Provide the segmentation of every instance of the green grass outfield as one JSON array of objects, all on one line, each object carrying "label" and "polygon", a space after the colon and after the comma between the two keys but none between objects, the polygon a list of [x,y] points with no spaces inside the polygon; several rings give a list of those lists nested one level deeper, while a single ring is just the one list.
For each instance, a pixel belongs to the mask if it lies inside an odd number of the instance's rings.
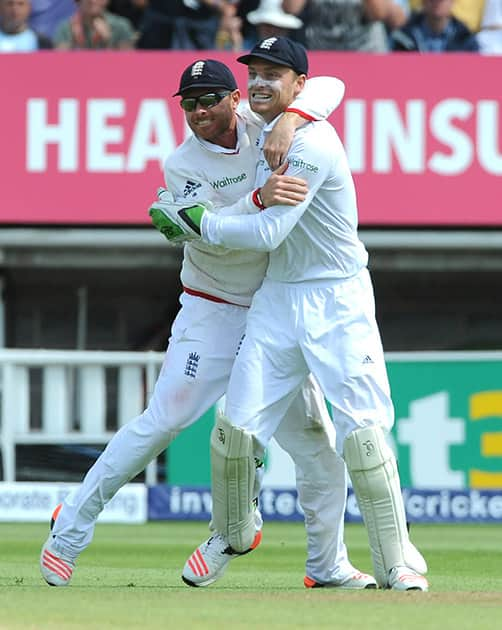
[{"label": "green grass outfield", "polygon": [[[430,593],[378,591],[349,592],[336,589],[307,590],[303,586],[305,551],[305,532],[302,524],[266,523],[263,544],[254,552],[232,562],[224,578],[209,588],[188,588],[180,580],[181,569],[188,555],[208,533],[204,523],[158,522],[140,526],[98,525],[93,545],[81,557],[71,586],[59,589],[47,586],[39,575],[38,558],[40,547],[48,532],[44,524],[0,524],[0,629],[130,629],[208,629],[229,630],[244,628],[304,628],[412,630],[494,630],[502,627],[502,527],[477,525],[412,526],[413,538],[429,562]],[[365,531],[360,525],[347,525],[346,538],[352,562],[364,572],[371,569]]]}]

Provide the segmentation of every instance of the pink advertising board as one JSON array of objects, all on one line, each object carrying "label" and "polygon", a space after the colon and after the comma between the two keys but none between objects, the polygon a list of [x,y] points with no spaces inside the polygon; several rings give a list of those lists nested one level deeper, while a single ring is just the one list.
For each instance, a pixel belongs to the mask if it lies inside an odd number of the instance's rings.
[{"label": "pink advertising board", "polygon": [[[22,55],[0,55],[2,94],[0,105],[0,223],[13,225],[56,224],[130,225],[148,223],[147,208],[163,180],[161,166],[164,157],[182,141],[186,133],[183,115],[174,94],[181,71],[196,58],[220,58],[233,69],[246,97],[246,68],[235,62],[234,54],[209,51],[203,53],[167,51],[163,52],[44,52]],[[332,74],[346,81],[346,99],[331,119],[345,144],[357,186],[361,226],[502,226],[502,57],[483,57],[475,55],[375,55],[310,52],[311,75]]]}]

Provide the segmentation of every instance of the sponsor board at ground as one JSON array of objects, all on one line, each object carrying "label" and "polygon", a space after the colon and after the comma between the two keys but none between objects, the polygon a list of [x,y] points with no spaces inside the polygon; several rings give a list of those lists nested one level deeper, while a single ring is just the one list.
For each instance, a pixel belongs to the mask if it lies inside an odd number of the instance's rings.
[{"label": "sponsor board at ground", "polygon": [[[2,55],[2,83],[15,88],[2,93],[0,168],[3,176],[0,191],[0,223],[25,224],[142,224],[148,222],[143,193],[157,180],[163,160],[185,139],[188,129],[182,109],[166,96],[178,88],[177,72],[165,73],[165,68],[183,68],[194,60],[192,51],[154,51],[146,57],[134,51],[108,51],[97,60],[85,51],[74,51],[69,55]],[[491,78],[500,72],[500,57],[487,55],[377,55],[318,50],[309,60],[312,76],[331,74],[334,66],[338,75],[350,77],[350,92],[331,117],[346,147],[349,165],[358,182],[361,226],[500,226],[500,176],[502,172],[502,149],[500,145],[500,124],[502,93]],[[232,65],[238,82],[247,83],[246,67],[235,63],[233,51],[218,51],[218,58]],[[212,184],[221,190],[236,183],[222,171]],[[303,171],[315,172],[319,164],[302,162]],[[100,191],[100,204],[95,203],[95,189]],[[393,195],[388,195],[388,182],[392,180]],[[483,203],[478,203],[479,191],[483,190]],[[151,76],[163,76],[162,81],[152,81]],[[92,83],[80,79],[92,75]],[[186,6],[201,4],[185,0]],[[373,203],[383,197],[386,203]]]},{"label": "sponsor board at ground", "polygon": [[410,520],[422,522],[495,522],[502,523],[502,490],[498,491],[469,490],[463,491],[439,490],[429,491],[405,489],[403,493],[406,510]]},{"label": "sponsor board at ground", "polygon": [[[409,522],[426,523],[473,523],[502,523],[502,491],[467,490],[463,491],[441,490],[403,489],[403,497]],[[209,487],[157,485],[148,489],[148,520],[211,520],[211,495]],[[262,491],[260,497],[260,508],[265,520],[274,521],[303,521],[303,514],[299,504],[296,490],[289,488],[267,488]],[[353,490],[349,489],[346,511],[346,522],[361,522],[361,517]]]},{"label": "sponsor board at ground", "polygon": [[[65,483],[26,482],[6,483],[1,482],[0,487],[0,521],[7,522],[48,522],[54,509],[79,484]],[[128,484],[122,488],[105,507],[99,518],[99,522],[108,523],[144,523],[147,519],[147,493],[145,484]]]}]

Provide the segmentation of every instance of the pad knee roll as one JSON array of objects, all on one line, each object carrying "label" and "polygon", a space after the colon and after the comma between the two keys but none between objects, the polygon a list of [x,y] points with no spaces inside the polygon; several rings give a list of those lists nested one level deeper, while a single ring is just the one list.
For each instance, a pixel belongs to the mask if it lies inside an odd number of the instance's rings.
[{"label": "pad knee roll", "polygon": [[367,529],[376,578],[381,587],[386,587],[389,573],[394,566],[407,566],[421,573],[426,571],[425,561],[409,540],[406,524],[406,518],[395,457],[387,443],[383,432],[380,427],[369,427],[353,431],[346,439],[344,445],[344,456],[361,513]]},{"label": "pad knee roll", "polygon": [[211,435],[211,463],[213,508],[212,523],[215,529],[225,537],[233,549],[238,552],[247,551],[252,545],[256,532],[253,500],[254,496],[255,466],[253,439],[251,435],[243,429],[233,426],[224,415],[219,414]]}]

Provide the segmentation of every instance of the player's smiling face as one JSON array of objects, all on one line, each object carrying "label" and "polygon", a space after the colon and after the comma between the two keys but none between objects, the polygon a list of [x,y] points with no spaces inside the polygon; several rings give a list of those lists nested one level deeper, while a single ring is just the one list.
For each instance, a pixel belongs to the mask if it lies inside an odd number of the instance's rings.
[{"label": "player's smiling face", "polygon": [[[185,111],[185,116],[190,129],[199,137],[215,144],[230,148],[235,147],[236,137],[236,123],[235,112],[240,100],[240,94],[239,90],[234,90],[226,95],[217,103],[209,107],[205,107],[198,102],[193,111]],[[183,98],[188,98],[199,97],[203,95],[225,92],[223,88],[214,87],[216,88],[202,88],[192,89],[183,94]]]},{"label": "player's smiling face", "polygon": [[303,88],[306,79],[305,75],[299,75],[290,68],[276,64],[254,57],[248,65],[248,97],[251,109],[262,116],[267,122],[271,121],[284,110],[293,101]]}]

